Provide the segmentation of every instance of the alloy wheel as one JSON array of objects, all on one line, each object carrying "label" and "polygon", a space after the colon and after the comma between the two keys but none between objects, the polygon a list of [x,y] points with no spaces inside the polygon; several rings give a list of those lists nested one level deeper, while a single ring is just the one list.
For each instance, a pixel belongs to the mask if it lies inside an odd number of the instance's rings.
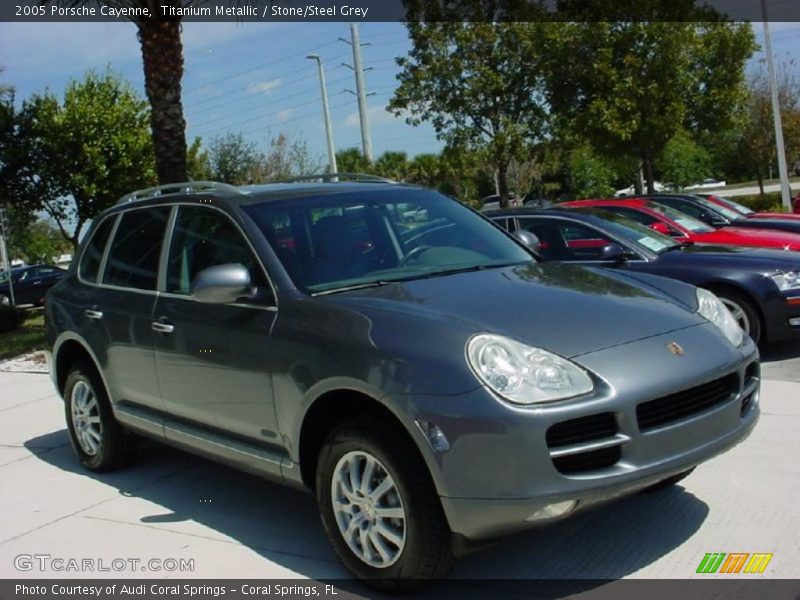
[{"label": "alloy wheel", "polygon": [[83,381],[78,381],[73,387],[70,400],[72,421],[76,438],[83,452],[90,456],[95,456],[100,449],[102,442],[103,430],[100,416],[98,400],[90,385]]}]

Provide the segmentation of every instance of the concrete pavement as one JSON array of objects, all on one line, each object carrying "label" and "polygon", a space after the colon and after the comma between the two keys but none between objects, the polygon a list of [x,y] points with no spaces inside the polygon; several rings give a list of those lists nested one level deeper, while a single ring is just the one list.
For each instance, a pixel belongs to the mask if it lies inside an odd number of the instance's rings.
[{"label": "concrete pavement", "polygon": [[[0,372],[0,578],[130,577],[255,578],[339,578],[347,576],[326,541],[312,497],[154,443],[145,443],[137,464],[121,472],[97,475],[82,470],[73,455],[65,430],[62,404],[45,375]],[[800,579],[800,474],[797,467],[800,447],[800,348],[784,348],[765,358],[761,422],[751,437],[742,445],[704,465],[680,485],[661,493],[641,494],[566,521],[508,539],[456,563],[453,578],[690,578],[706,552],[770,552],[775,555],[762,577]],[[94,572],[69,572],[41,569],[36,560],[23,557],[46,553],[52,558],[94,559]],[[115,559],[157,560],[144,572],[140,567],[105,571]]]}]

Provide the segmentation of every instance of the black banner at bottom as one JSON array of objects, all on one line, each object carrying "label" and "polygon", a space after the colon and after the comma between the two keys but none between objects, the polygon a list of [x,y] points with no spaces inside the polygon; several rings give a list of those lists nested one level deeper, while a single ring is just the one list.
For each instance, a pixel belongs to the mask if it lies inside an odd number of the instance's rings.
[{"label": "black banner at bottom", "polygon": [[[746,600],[798,600],[800,596],[800,580],[774,580],[737,577],[682,580],[487,580],[453,579],[438,581],[420,581],[418,589],[404,597],[439,599],[445,598],[472,599],[520,598],[547,599],[570,598],[585,600],[618,600],[622,598],[645,598],[649,600],[705,600],[711,598]],[[9,580],[0,580],[0,600],[89,600],[175,600],[224,598],[228,600],[264,600],[268,598],[280,598],[288,600],[304,600],[310,598],[333,600],[392,597],[371,587],[366,583],[353,580],[318,581],[297,579],[289,580],[157,580],[69,579]]]}]

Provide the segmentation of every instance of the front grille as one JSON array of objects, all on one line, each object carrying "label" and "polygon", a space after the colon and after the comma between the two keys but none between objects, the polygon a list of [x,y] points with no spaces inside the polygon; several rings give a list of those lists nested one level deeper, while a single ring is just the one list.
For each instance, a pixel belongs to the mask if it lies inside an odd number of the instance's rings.
[{"label": "front grille", "polygon": [[549,428],[546,435],[546,441],[549,448],[555,448],[611,437],[615,435],[618,431],[617,423],[613,413],[602,413],[568,420],[554,425]]},{"label": "front grille", "polygon": [[636,408],[637,419],[640,431],[645,431],[686,418],[710,409],[728,400],[735,391],[738,383],[738,377],[735,373],[702,385],[640,404]]},{"label": "front grille", "polygon": [[621,454],[621,447],[615,446],[553,458],[553,462],[557,470],[564,474],[573,474],[601,469],[611,467],[620,460]]}]

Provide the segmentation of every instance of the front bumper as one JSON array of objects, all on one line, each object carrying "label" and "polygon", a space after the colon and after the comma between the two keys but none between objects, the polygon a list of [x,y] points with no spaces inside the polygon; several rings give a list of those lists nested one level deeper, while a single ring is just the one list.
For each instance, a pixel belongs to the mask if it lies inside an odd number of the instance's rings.
[{"label": "front bumper", "polygon": [[[759,411],[759,376],[757,351],[749,339],[741,349],[733,348],[712,325],[702,325],[577,357],[573,359],[598,377],[593,395],[536,408],[515,407],[505,403],[484,387],[457,397],[409,397],[393,399],[406,404],[404,413],[416,416],[412,430],[431,471],[452,531],[472,540],[487,539],[532,526],[528,518],[548,505],[576,500],[576,510],[639,490],[703,462],[743,441],[757,423]],[[665,422],[641,427],[637,406],[652,400],[675,397],[679,409],[686,400],[679,393],[705,388],[718,380],[730,385],[714,404],[674,418],[666,411]],[[555,425],[600,415],[612,423],[616,431],[603,431],[598,437],[556,447],[547,432]],[[565,470],[556,458],[567,452],[586,456],[594,450],[613,449],[617,457],[579,470]],[[426,434],[434,425],[447,441],[447,445],[433,445]],[[683,357],[673,356],[665,347],[675,341],[686,351]]]}]

